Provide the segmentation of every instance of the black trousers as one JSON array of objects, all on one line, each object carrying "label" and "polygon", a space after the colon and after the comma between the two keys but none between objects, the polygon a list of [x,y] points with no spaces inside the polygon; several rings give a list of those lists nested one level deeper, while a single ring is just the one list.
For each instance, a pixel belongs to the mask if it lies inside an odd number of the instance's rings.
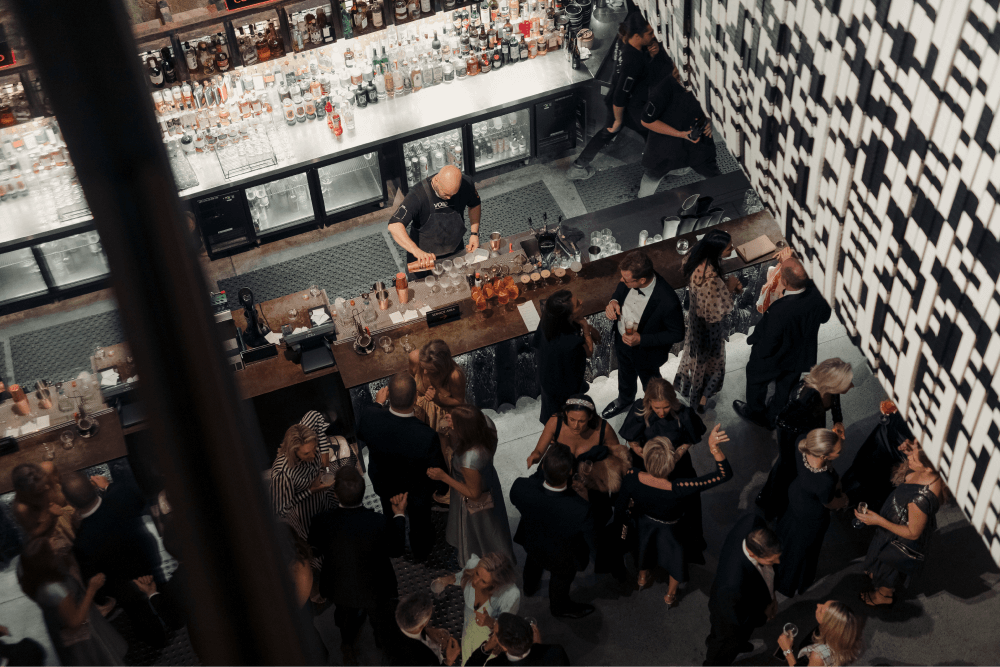
[{"label": "black trousers", "polygon": [[[752,414],[760,420],[773,424],[777,416],[787,403],[792,390],[800,379],[801,373],[797,372],[783,372],[776,378],[765,380],[756,379],[749,372],[747,376],[746,402]],[[769,406],[766,402],[768,388],[771,382],[775,382],[775,391]]]},{"label": "black trousers", "polygon": [[777,428],[777,437],[779,452],[778,457],[772,467],[764,486],[758,495],[756,503],[764,512],[765,518],[769,521],[783,516],[787,509],[789,501],[788,492],[790,486],[796,476],[796,467],[795,463],[797,454],[795,444],[801,433],[787,429]]},{"label": "black trousers", "polygon": [[738,655],[746,650],[745,644],[749,642],[754,628],[739,627],[734,631],[728,629],[724,632],[716,623],[712,623],[710,633],[706,639],[707,654],[703,665],[709,666],[720,665],[732,665]]},{"label": "black trousers", "polygon": [[608,103],[606,120],[600,131],[589,140],[581,154],[576,158],[576,163],[582,166],[588,166],[595,156],[616,138],[625,127],[630,128],[645,139],[649,132],[633,117],[628,108],[625,109],[622,128],[616,133],[609,132],[607,128],[613,127],[615,120],[613,106]]},{"label": "black trousers", "polygon": [[396,601],[392,599],[371,601],[370,606],[362,608],[339,605],[335,605],[334,616],[335,623],[341,633],[342,643],[351,645],[355,643],[367,617],[373,629],[376,646],[388,645],[384,641],[388,636],[389,622],[396,623],[392,617]]},{"label": "black trousers", "polygon": [[[413,557],[417,561],[422,561],[426,559],[433,549],[435,537],[434,527],[432,523],[431,506],[429,499],[426,503],[421,499],[411,498],[407,506],[407,522],[408,536]],[[380,496],[384,516],[390,516],[392,511],[391,506],[391,498],[387,496]]]},{"label": "black trousers", "polygon": [[614,346],[618,361],[618,393],[620,401],[630,403],[635,400],[636,390],[636,378],[640,379],[644,391],[651,377],[661,377],[659,364],[655,368],[637,365],[635,361],[633,348],[623,343],[615,322],[613,328]]},{"label": "black trousers", "polygon": [[46,652],[42,646],[36,641],[30,638],[26,638],[14,643],[8,643],[0,641],[0,659],[5,660],[7,665],[12,667],[17,666],[40,665],[44,664]]},{"label": "black trousers", "polygon": [[165,623],[153,605],[150,599],[132,581],[109,579],[100,591],[115,598],[128,618],[137,636],[144,642],[155,648],[163,648],[167,642],[167,631]]},{"label": "black trousers", "polygon": [[577,572],[575,565],[571,562],[557,562],[551,561],[532,553],[527,553],[524,568],[524,587],[527,592],[538,588],[544,570],[549,570],[550,574],[549,589],[549,600],[550,610],[554,613],[558,613],[568,610],[575,604],[570,597],[570,589]]},{"label": "black trousers", "polygon": [[652,133],[647,140],[646,149],[643,158],[644,173],[652,178],[662,178],[670,171],[688,167],[706,178],[712,178],[721,174],[717,161],[717,151],[714,139],[709,137],[703,137],[695,144],[684,138],[658,136],[654,142]]}]

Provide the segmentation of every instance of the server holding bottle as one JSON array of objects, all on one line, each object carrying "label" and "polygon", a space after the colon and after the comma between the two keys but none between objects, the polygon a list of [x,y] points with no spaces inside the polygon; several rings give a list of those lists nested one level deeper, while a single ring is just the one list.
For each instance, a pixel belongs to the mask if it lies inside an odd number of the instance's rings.
[{"label": "server holding bottle", "polygon": [[[411,189],[390,219],[388,229],[395,241],[407,251],[407,264],[417,261],[428,268],[434,261],[448,258],[463,252],[472,252],[479,247],[479,231],[481,215],[481,200],[471,178],[464,176],[458,168],[448,164],[433,176],[422,180]],[[465,230],[464,211],[469,208],[471,235],[468,245],[463,245]]]}]

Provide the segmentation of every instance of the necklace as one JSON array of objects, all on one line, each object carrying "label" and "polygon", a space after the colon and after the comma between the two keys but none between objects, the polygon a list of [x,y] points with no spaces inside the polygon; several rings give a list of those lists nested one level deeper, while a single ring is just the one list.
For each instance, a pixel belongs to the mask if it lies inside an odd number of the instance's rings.
[{"label": "necklace", "polygon": [[828,466],[825,465],[821,468],[816,468],[810,464],[806,453],[803,451],[802,456],[805,468],[809,471],[815,473],[819,473],[828,471]]}]

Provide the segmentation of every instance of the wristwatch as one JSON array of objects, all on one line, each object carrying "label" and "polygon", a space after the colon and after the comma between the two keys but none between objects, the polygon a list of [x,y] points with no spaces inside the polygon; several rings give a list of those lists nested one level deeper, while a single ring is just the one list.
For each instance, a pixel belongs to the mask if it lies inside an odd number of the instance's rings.
[{"label": "wristwatch", "polygon": [[783,655],[786,656],[787,656],[793,653],[792,649],[784,649],[783,651]]}]

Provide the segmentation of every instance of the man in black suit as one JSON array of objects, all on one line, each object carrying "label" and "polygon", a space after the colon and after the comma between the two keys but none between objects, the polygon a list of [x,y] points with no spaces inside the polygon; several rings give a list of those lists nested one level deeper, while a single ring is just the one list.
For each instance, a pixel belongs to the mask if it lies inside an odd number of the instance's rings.
[{"label": "man in black suit", "polygon": [[635,400],[637,376],[644,389],[650,378],[660,375],[660,367],[666,362],[672,346],[684,339],[684,313],[673,287],[661,276],[655,273],[651,260],[642,250],[627,253],[619,265],[621,280],[605,310],[606,318],[619,323],[614,327],[614,345],[618,361],[618,398],[603,410],[602,417],[608,419],[628,409]]},{"label": "man in black suit", "polygon": [[461,653],[461,647],[457,640],[444,629],[431,627],[429,623],[433,614],[433,599],[429,591],[424,590],[403,597],[396,606],[395,618],[398,631],[398,635],[390,652],[392,665],[453,665]]},{"label": "man in black suit", "polygon": [[322,512],[313,518],[308,541],[323,558],[318,587],[321,594],[336,605],[334,618],[342,636],[342,649],[345,661],[352,664],[357,661],[354,644],[367,614],[379,643],[388,635],[394,600],[398,595],[396,576],[390,559],[402,555],[405,542],[405,515],[407,500],[406,493],[393,497],[390,501],[392,516],[384,516],[364,507],[365,481],[355,467],[344,467],[335,474],[334,490],[342,507]]},{"label": "man in black suit", "polygon": [[525,548],[527,555],[524,567],[524,594],[531,595],[538,590],[543,570],[550,571],[549,594],[550,611],[555,617],[581,618],[594,612],[594,605],[575,602],[570,599],[570,588],[577,571],[585,570],[589,562],[594,528],[589,503],[567,485],[572,475],[575,459],[570,449],[565,444],[553,443],[547,451],[541,465],[545,481],[537,476],[519,478],[513,482],[509,496],[512,503],[521,512],[521,519],[513,540]]},{"label": "man in black suit", "polygon": [[730,665],[740,653],[751,650],[750,638],[754,629],[763,625],[775,615],[777,606],[773,592],[774,566],[780,562],[781,548],[777,535],[767,527],[764,519],[756,514],[747,514],[736,523],[724,542],[712,587],[709,603],[711,630],[706,640],[707,654],[703,665]]},{"label": "man in black suit", "polygon": [[[147,577],[159,578],[159,584],[164,582],[160,568],[161,560],[156,540],[144,523],[145,502],[138,490],[124,482],[109,484],[106,477],[98,476],[89,479],[78,471],[61,473],[60,482],[66,499],[77,511],[81,521],[72,547],[84,581],[98,573],[104,573],[107,580],[99,593],[115,598],[131,622],[136,633],[144,642],[156,648],[165,646],[167,641],[166,628],[151,599],[156,593],[155,585]],[[105,492],[99,496],[95,485],[99,485]]]},{"label": "man in black suit", "polygon": [[[570,666],[569,656],[561,644],[542,644],[538,628],[525,619],[510,613],[501,613],[497,620],[494,633],[490,640],[472,654],[466,665],[475,666],[487,664],[491,667],[504,665],[519,666],[545,665],[560,666]],[[498,655],[487,662],[487,653]]]},{"label": "man in black suit", "polygon": [[[416,398],[416,383],[410,373],[402,372],[393,376],[376,397],[376,405],[366,407],[360,415],[357,430],[357,438],[368,446],[370,456],[368,472],[375,491],[380,497],[384,511],[390,507],[392,497],[404,493],[408,494],[409,539],[414,559],[419,562],[425,560],[433,548],[435,534],[431,514],[435,482],[422,473],[429,468],[446,468],[438,434],[414,416],[414,405]],[[384,405],[388,398],[388,408]]]},{"label": "man in black suit", "polygon": [[[771,304],[747,340],[752,347],[746,370],[747,378],[746,401],[733,401],[734,410],[744,418],[766,428],[771,428],[777,414],[787,404],[790,393],[803,373],[816,364],[818,344],[818,331],[821,325],[829,320],[832,310],[819,290],[809,278],[800,262],[789,258],[781,268],[781,279],[785,287],[784,296]],[[775,392],[769,407],[764,403],[770,382],[775,382]]]}]

